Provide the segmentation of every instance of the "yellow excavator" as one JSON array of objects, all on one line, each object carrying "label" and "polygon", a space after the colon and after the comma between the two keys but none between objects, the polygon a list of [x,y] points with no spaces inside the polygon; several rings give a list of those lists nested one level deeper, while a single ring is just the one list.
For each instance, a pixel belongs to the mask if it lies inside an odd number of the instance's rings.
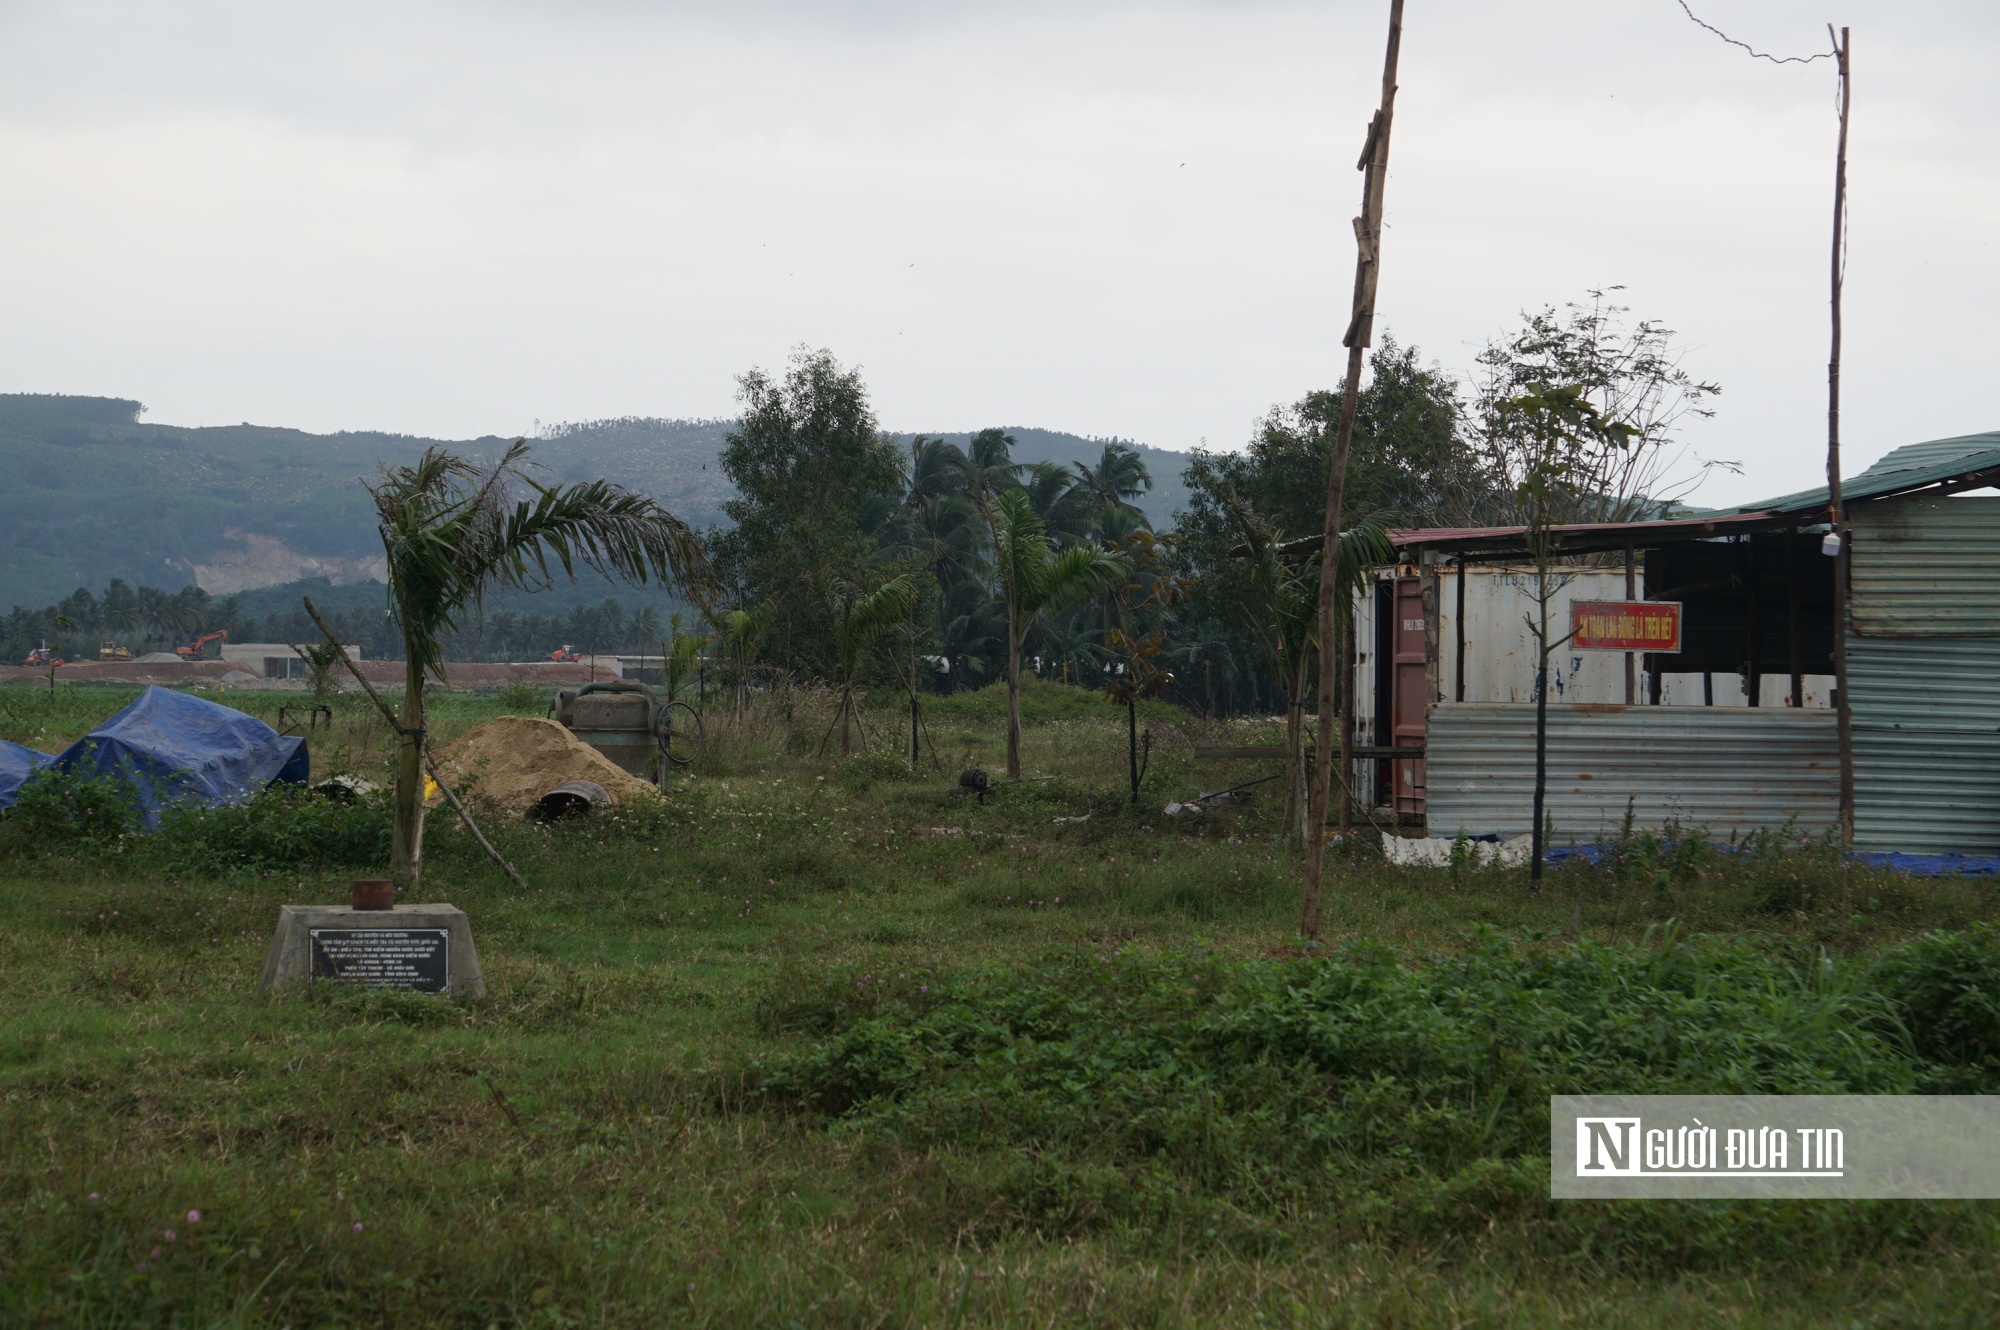
[{"label": "yellow excavator", "polygon": [[107,641],[101,644],[97,654],[100,662],[128,662],[134,659],[133,654],[128,647],[113,642]]}]

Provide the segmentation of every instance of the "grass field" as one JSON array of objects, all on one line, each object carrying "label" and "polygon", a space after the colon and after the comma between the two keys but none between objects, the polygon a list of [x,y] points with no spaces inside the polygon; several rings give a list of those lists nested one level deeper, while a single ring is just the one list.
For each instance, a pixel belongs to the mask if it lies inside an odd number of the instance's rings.
[{"label": "grass field", "polygon": [[[320,989],[273,1001],[255,987],[279,904],[337,901],[383,843],[384,807],[273,798],[133,836],[66,805],[0,823],[0,1319],[22,1325],[855,1326],[1177,1325],[1984,1326],[2000,1303],[2000,1209],[1991,1203],[1553,1203],[1547,1199],[1547,1095],[1568,1092],[2000,1092],[2000,953],[1991,883],[1853,870],[1818,848],[1760,845],[1740,855],[1638,839],[1605,867],[1562,869],[1535,895],[1518,869],[1393,869],[1362,846],[1335,855],[1324,949],[1298,946],[1296,870],[1274,836],[1276,796],[1196,818],[1164,818],[1165,802],[1262,773],[1192,760],[1204,723],[1158,709],[1144,799],[1126,801],[1123,717],[1085,694],[1032,691],[1025,782],[975,803],[952,788],[960,765],[996,766],[1001,729],[990,696],[932,701],[922,770],[908,773],[906,716],[870,715],[871,752],[848,761],[818,754],[827,700],[809,695],[710,723],[707,752],[661,810],[554,828],[493,828],[532,890],[511,887],[445,818],[434,822],[425,892],[471,913],[490,994],[478,1005]],[[131,698],[130,691],[0,689],[0,736],[53,750]],[[350,706],[314,745],[317,769],[380,773],[386,732]],[[542,714],[544,696],[441,697],[434,722],[441,740],[503,710]],[[223,701],[274,716],[278,695],[229,693]]]}]

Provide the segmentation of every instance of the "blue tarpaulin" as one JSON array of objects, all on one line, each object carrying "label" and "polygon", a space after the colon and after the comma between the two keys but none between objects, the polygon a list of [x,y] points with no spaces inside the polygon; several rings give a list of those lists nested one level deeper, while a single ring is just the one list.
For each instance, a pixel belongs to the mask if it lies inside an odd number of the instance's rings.
[{"label": "blue tarpaulin", "polygon": [[305,784],[309,778],[309,754],[303,737],[281,735],[264,722],[230,707],[152,685],[138,698],[54,759],[60,769],[81,774],[114,774],[129,777],[146,826],[156,827],[163,804],[187,800],[213,805],[248,797],[274,783]]},{"label": "blue tarpaulin", "polygon": [[8,741],[0,740],[0,811],[12,805],[19,788],[34,772],[53,763],[55,759],[49,755]]},{"label": "blue tarpaulin", "polygon": [[[1851,862],[1879,868],[1886,868],[1920,877],[1943,876],[1975,876],[2000,874],[2000,857],[1953,854],[1918,854],[1853,851],[1844,856]],[[1616,854],[1616,845],[1605,844],[1572,846],[1547,849],[1544,860],[1551,864],[1578,862],[1597,865]],[[1735,853],[1741,848],[1721,843],[1710,843],[1716,851]]]}]

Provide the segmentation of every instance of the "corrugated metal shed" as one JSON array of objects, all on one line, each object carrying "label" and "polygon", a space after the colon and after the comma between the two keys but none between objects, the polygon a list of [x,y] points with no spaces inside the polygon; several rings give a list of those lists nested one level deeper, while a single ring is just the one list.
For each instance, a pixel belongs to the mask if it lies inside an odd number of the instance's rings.
[{"label": "corrugated metal shed", "polygon": [[[1794,817],[1801,831],[1818,832],[1833,824],[1838,812],[1838,750],[1834,716],[1828,711],[1773,708],[1568,705],[1548,708],[1548,805],[1559,843],[1591,841],[1616,832],[1632,799],[1637,826],[1659,827],[1671,819],[1719,837],[1781,826]],[[1534,766],[1534,707],[1528,704],[1441,704],[1431,711],[1428,750],[1428,828],[1433,836],[1531,831]]]},{"label": "corrugated metal shed", "polygon": [[1854,721],[1857,849],[1920,853],[2000,854],[2000,637],[1868,638],[1849,636],[1849,679]]},{"label": "corrugated metal shed", "polygon": [[[2000,431],[1916,443],[1894,450],[1855,477],[1843,479],[1843,499],[1850,504],[2000,468]],[[1735,511],[1742,513],[1823,514],[1830,494],[1824,486],[1747,505]]]},{"label": "corrugated metal shed", "polygon": [[1853,534],[1851,621],[1854,631],[1867,636],[2000,636],[2000,497],[1921,497],[1857,504],[1849,511]]}]

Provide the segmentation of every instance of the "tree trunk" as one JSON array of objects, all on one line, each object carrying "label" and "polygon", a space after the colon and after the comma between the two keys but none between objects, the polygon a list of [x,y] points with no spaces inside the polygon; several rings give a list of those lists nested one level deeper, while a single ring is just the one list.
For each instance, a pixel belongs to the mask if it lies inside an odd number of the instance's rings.
[{"label": "tree trunk", "polygon": [[851,685],[843,689],[841,700],[841,720],[842,756],[844,760],[851,756],[852,750],[850,727],[850,717],[852,713],[852,690]]},{"label": "tree trunk", "polygon": [[1135,807],[1138,801],[1139,789],[1138,749],[1136,731],[1136,698],[1128,698],[1128,762],[1131,792],[1131,802]]},{"label": "tree trunk", "polygon": [[420,887],[424,810],[423,730],[425,722],[424,679],[422,669],[412,661],[406,664],[406,687],[403,720],[404,735],[399,736],[394,823],[390,873],[398,892],[409,899]]},{"label": "tree trunk", "polygon": [[1010,779],[1018,780],[1021,776],[1020,744],[1021,740],[1020,697],[1020,668],[1021,634],[1017,622],[1017,616],[1010,598],[1008,613],[1008,675],[1007,773]]}]

